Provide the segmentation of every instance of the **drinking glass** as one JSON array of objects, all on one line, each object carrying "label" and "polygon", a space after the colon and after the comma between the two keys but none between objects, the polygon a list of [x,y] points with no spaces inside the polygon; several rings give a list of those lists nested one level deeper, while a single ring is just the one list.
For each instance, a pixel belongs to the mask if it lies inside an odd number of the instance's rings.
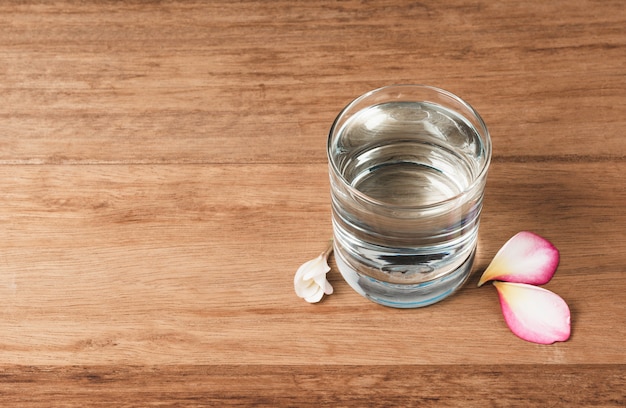
[{"label": "drinking glass", "polygon": [[484,191],[491,154],[491,142],[487,127],[479,115],[470,105],[451,93],[434,87],[421,85],[392,85],[368,92],[354,100],[341,111],[331,127],[327,147],[330,178],[335,259],[340,273],[354,290],[372,301],[391,307],[410,308],[426,306],[442,300],[461,287],[470,274],[475,252]]}]

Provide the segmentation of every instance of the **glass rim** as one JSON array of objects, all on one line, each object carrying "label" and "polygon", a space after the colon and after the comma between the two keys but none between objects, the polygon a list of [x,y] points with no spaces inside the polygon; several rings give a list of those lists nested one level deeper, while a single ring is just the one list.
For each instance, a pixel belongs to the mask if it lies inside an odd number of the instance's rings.
[{"label": "glass rim", "polygon": [[[490,165],[492,152],[491,139],[488,129],[484,121],[478,112],[468,103],[458,96],[446,90],[434,86],[419,84],[393,84],[377,88],[369,91],[357,97],[350,102],[341,110],[332,123],[327,141],[327,156],[332,172],[341,182],[350,193],[364,201],[377,206],[382,207],[413,210],[435,208],[456,201],[474,191],[477,185],[480,184],[485,177]],[[486,159],[482,164],[480,170],[469,185],[462,191],[449,198],[432,203],[421,205],[417,205],[395,204],[373,198],[354,187],[347,181],[337,166],[331,155],[331,143],[340,119],[352,108],[363,100],[373,95],[394,88],[412,88],[425,90],[443,95],[453,100],[461,105],[472,114],[484,133],[480,133],[481,129],[477,129],[479,136],[483,142]],[[466,116],[454,109],[455,113],[457,113],[467,120]],[[441,105],[431,101],[433,104]]]}]

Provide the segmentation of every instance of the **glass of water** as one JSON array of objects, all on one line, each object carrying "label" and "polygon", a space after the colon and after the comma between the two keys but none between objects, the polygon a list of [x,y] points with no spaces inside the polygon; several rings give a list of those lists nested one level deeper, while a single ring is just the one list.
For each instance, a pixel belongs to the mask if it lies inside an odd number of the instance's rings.
[{"label": "glass of water", "polygon": [[480,116],[470,105],[449,92],[429,86],[415,85],[393,85],[371,91],[357,98],[341,111],[331,128],[327,146],[331,189],[335,259],[342,276],[355,291],[375,302],[396,308],[410,308],[426,306],[442,300],[462,286],[470,274],[474,257],[484,190],[491,154],[491,142],[487,128]]}]

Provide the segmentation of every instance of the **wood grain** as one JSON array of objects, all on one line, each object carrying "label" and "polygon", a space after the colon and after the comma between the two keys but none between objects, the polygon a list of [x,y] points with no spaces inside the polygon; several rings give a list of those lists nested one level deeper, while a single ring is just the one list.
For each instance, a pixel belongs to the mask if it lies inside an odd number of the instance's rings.
[{"label": "wood grain", "polygon": [[325,162],[324,139],[336,114],[348,101],[373,88],[392,83],[427,83],[449,89],[469,101],[484,117],[492,131],[495,156],[581,155],[623,158],[626,153],[621,131],[626,125],[623,28],[626,18],[621,1],[525,2],[524,7],[512,2],[479,2],[447,1],[429,5],[400,1],[320,3],[283,1],[269,2],[190,2],[169,4],[144,2],[97,4],[64,2],[49,5],[25,4],[0,6],[0,49],[3,101],[0,118],[4,132],[0,157],[4,162],[51,163],[97,162],[116,163],[247,162],[264,163]]},{"label": "wood grain", "polygon": [[[299,264],[321,251],[321,237],[331,236],[325,167],[316,165],[284,166],[250,165],[236,167],[193,165],[180,166],[114,165],[7,166],[0,168],[0,209],[3,274],[0,282],[4,319],[0,321],[0,359],[15,364],[104,364],[109,363],[176,364],[258,364],[312,362],[319,355],[328,364],[378,364],[626,363],[622,342],[626,335],[626,315],[621,293],[626,283],[625,248],[612,244],[625,240],[626,214],[612,210],[626,201],[626,190],[618,186],[626,168],[622,162],[607,169],[605,163],[577,164],[495,164],[489,178],[476,272],[469,285],[454,298],[423,310],[400,311],[371,304],[352,292],[335,271],[330,276],[337,293],[315,307],[301,301],[293,294],[292,277]],[[574,333],[570,342],[544,347],[522,342],[511,334],[502,321],[495,291],[491,287],[475,288],[478,272],[512,234],[525,227],[549,237],[559,248],[563,257],[557,275],[547,286],[565,298],[573,309]],[[297,189],[283,189],[284,181],[302,177],[312,181]],[[456,339],[448,344],[434,339]]]},{"label": "wood grain", "polygon": [[[87,400],[95,407],[115,405],[120,407],[141,406],[316,406],[369,406],[376,407],[399,406],[451,407],[465,406],[496,407],[542,407],[547,399],[557,406],[585,406],[604,407],[619,406],[624,400],[625,365],[577,365],[567,368],[541,365],[449,366],[282,366],[278,365],[260,366],[177,366],[152,367],[123,366],[114,368],[98,366],[68,367],[16,367],[0,370],[0,378],[10,378],[11,382],[0,382],[0,402],[10,404],[19,401],[22,407],[38,406],[38,401],[46,399],[51,407],[81,406]],[[589,384],[590,379],[603,380],[598,383]],[[68,384],[75,387],[68,391]],[[24,396],[24,388],[30,392]]]},{"label": "wood grain", "polygon": [[[0,362],[0,405],[5,406],[513,406],[624,406],[626,383],[626,245],[626,142],[626,9],[619,0],[527,1],[440,1],[431,4],[397,0],[327,2],[259,1],[170,2],[150,1],[90,2],[64,0],[55,2],[11,1],[0,3]],[[361,93],[390,83],[425,83],[448,89],[470,102],[488,123],[494,147],[483,212],[477,260],[469,283],[456,295],[429,308],[399,311],[372,304],[352,291],[333,268],[329,276],[336,293],[313,306],[293,294],[293,273],[300,264],[318,254],[331,234],[329,190],[325,149],[327,130],[342,107]],[[572,308],[572,338],[566,342],[543,347],[517,339],[504,324],[493,287],[476,288],[478,277],[502,244],[519,230],[532,230],[552,240],[562,253],[559,271],[546,287],[560,294]]]}]

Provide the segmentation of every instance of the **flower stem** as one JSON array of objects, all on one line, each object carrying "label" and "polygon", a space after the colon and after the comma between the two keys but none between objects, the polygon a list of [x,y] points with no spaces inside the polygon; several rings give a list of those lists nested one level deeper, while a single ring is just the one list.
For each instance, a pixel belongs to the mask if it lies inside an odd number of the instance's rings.
[{"label": "flower stem", "polygon": [[333,252],[334,246],[333,247],[334,239],[331,238],[328,242],[325,250],[322,254],[322,256],[326,259],[327,259],[329,255]]}]

